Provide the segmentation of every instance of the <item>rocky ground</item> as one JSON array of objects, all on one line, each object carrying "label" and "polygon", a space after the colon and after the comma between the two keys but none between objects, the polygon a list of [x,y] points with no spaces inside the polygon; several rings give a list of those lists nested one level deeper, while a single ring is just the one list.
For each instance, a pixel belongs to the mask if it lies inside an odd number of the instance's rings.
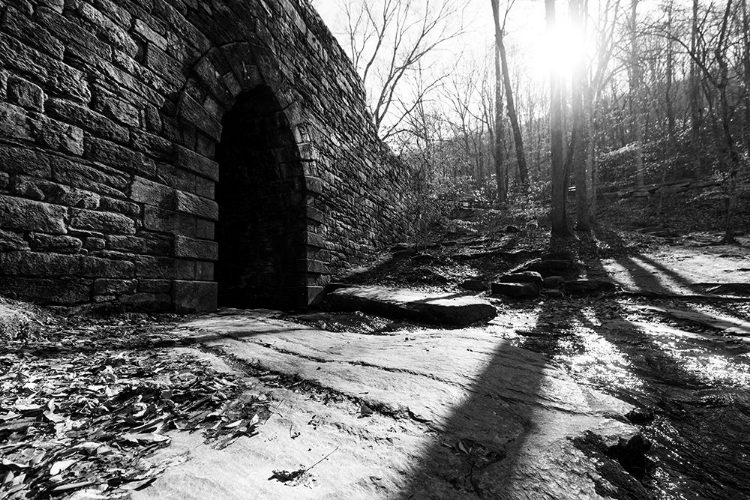
[{"label": "rocky ground", "polygon": [[316,310],[289,313],[227,309],[201,317],[127,315],[103,319],[66,317],[5,302],[8,340],[2,354],[0,413],[0,497],[5,498],[635,498],[750,498],[750,443],[746,430],[750,424],[750,279],[750,240],[738,247],[716,245],[721,235],[704,232],[661,237],[632,231],[597,231],[593,237],[549,249],[545,229],[484,210],[467,210],[415,246],[399,245],[376,265],[359,271],[331,287],[329,299]]}]

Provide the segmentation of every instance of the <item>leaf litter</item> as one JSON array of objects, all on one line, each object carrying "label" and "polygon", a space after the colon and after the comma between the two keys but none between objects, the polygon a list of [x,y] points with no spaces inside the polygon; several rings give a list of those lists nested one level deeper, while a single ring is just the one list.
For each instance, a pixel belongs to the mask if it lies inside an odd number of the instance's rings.
[{"label": "leaf litter", "polygon": [[271,415],[270,401],[264,394],[248,395],[242,381],[233,375],[216,371],[204,359],[163,348],[180,345],[168,333],[176,318],[168,316],[124,315],[112,318],[73,317],[48,323],[44,331],[31,338],[8,340],[0,354],[0,500],[48,498],[127,498],[130,491],[142,488],[154,481],[168,467],[187,460],[187,456],[178,456],[166,461],[152,462],[148,457],[156,450],[170,445],[169,430],[201,432],[212,447],[222,449],[242,436],[253,436]]}]

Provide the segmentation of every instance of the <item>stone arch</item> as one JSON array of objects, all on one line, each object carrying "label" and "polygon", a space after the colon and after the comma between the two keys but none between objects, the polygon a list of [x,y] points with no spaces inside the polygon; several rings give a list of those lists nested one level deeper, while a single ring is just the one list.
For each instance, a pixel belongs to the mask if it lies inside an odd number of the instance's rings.
[{"label": "stone arch", "polygon": [[308,305],[320,293],[330,274],[320,258],[325,256],[326,243],[316,233],[323,220],[316,206],[322,192],[321,180],[307,174],[316,170],[316,151],[303,108],[295,98],[293,87],[278,67],[267,48],[246,42],[231,42],[210,50],[195,62],[181,91],[177,114],[192,128],[202,132],[204,144],[194,144],[198,153],[213,152],[212,178],[216,180],[216,198],[219,214],[214,233],[219,255],[214,267],[213,280],[218,283],[218,305],[239,307],[254,306],[289,308]]},{"label": "stone arch", "polygon": [[307,197],[304,173],[291,125],[278,99],[269,86],[261,85],[237,95],[235,105],[223,116],[221,140],[216,148],[216,159],[219,164],[219,180],[216,193],[220,214],[216,229],[219,253],[215,276],[218,283],[218,304],[234,307],[261,306],[287,308],[303,305],[301,293],[306,285],[306,260],[305,243],[307,227],[306,211]]}]

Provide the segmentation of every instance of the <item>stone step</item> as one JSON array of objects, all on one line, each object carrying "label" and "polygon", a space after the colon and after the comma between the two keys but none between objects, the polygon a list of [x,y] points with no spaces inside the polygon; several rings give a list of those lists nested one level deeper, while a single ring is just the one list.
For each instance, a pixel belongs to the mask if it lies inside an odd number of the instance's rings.
[{"label": "stone step", "polygon": [[419,291],[378,286],[362,286],[335,290],[326,297],[328,302],[335,310],[348,311],[358,310],[389,317],[402,318],[433,323],[456,325],[465,325],[494,318],[497,313],[496,308],[486,301],[473,296],[451,293],[427,293]]}]

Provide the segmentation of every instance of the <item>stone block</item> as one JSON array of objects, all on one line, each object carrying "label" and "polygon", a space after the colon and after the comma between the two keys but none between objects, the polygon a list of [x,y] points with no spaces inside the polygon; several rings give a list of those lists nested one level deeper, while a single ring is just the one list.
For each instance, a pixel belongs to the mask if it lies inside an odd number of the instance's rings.
[{"label": "stone block", "polygon": [[160,133],[162,130],[162,122],[160,114],[158,109],[151,105],[147,105],[144,111],[143,119],[146,125],[147,130],[153,133]]},{"label": "stone block", "polygon": [[104,40],[115,48],[131,56],[135,56],[137,52],[137,45],[127,32],[103,14],[92,5],[81,0],[66,0],[66,8],[72,10],[77,14],[76,18],[85,20],[87,25],[91,27],[93,31],[100,39]]},{"label": "stone block", "polygon": [[99,295],[112,294],[135,293],[139,282],[136,280],[114,279],[104,278],[102,279],[98,279],[94,281],[94,293]]},{"label": "stone block", "polygon": [[183,212],[195,215],[201,218],[213,221],[218,220],[218,205],[215,201],[204,198],[177,190],[175,200],[175,209],[179,212]]},{"label": "stone block", "polygon": [[181,168],[176,167],[172,165],[163,163],[159,163],[157,166],[157,178],[164,184],[182,191],[193,192],[195,189],[197,175],[193,173]]},{"label": "stone block", "polygon": [[145,310],[152,311],[167,311],[171,309],[172,299],[171,295],[166,293],[138,293],[130,295],[123,295],[119,297],[119,301],[126,310],[136,310],[141,311]]},{"label": "stone block", "polygon": [[177,235],[174,242],[175,246],[175,257],[193,258],[203,260],[214,261],[218,260],[218,243],[212,241],[200,240]]},{"label": "stone block", "polygon": [[202,219],[198,219],[196,222],[196,238],[202,239],[213,240],[215,239],[215,223]]},{"label": "stone block", "polygon": [[189,170],[214,181],[219,181],[219,164],[182,146],[175,145],[175,166]]},{"label": "stone block", "polygon": [[214,282],[175,280],[173,287],[173,303],[175,312],[180,313],[207,312],[215,311],[217,307],[218,289],[218,284]]},{"label": "stone block", "polygon": [[78,253],[82,247],[83,243],[80,239],[71,236],[59,235],[52,235],[32,233],[29,240],[30,246],[32,250],[42,252],[52,252],[72,254]]},{"label": "stone block", "polygon": [[4,277],[0,282],[0,295],[8,296],[20,299],[24,299],[51,304],[69,305],[86,302],[90,299],[90,285],[83,280],[73,279],[50,279],[19,277]]},{"label": "stone block", "polygon": [[45,154],[32,149],[0,144],[0,171],[4,171],[10,173],[18,173],[45,178],[50,178],[52,170],[48,156]]},{"label": "stone block", "polygon": [[109,234],[135,234],[135,224],[132,218],[119,214],[110,212],[100,212],[89,210],[74,210],[70,224],[72,228],[87,229]]},{"label": "stone block", "polygon": [[167,51],[167,40],[160,34],[151,27],[151,26],[141,19],[136,19],[133,28],[133,32],[141,37],[145,41],[151,43],[163,51]]},{"label": "stone block", "polygon": [[160,280],[140,279],[138,282],[138,292],[145,293],[170,293],[172,286],[172,280],[168,280],[164,279]]},{"label": "stone block", "polygon": [[541,286],[544,281],[540,273],[533,271],[519,271],[514,273],[506,274],[498,278],[498,282],[503,283],[532,283]]},{"label": "stone block", "polygon": [[196,280],[203,281],[214,281],[214,271],[215,267],[214,262],[198,261],[196,264]]},{"label": "stone block", "polygon": [[514,298],[521,299],[534,298],[539,296],[541,289],[539,285],[535,283],[491,283],[491,293],[494,295],[503,295]]},{"label": "stone block", "polygon": [[109,141],[87,135],[85,145],[86,153],[86,157],[94,161],[100,162],[124,171],[153,177],[157,168],[154,163],[145,159],[142,153],[134,151]]},{"label": "stone block", "polygon": [[115,212],[130,216],[140,220],[141,208],[137,203],[106,197],[102,197],[100,200],[100,208],[105,211]]},{"label": "stone block", "polygon": [[94,104],[94,109],[102,114],[127,126],[136,127],[140,127],[140,111],[134,106],[107,93],[97,92]]},{"label": "stone block", "polygon": [[16,250],[29,250],[30,246],[21,233],[0,230],[0,252],[4,252]]},{"label": "stone block", "polygon": [[139,129],[133,129],[131,133],[131,143],[133,148],[157,160],[172,161],[174,153],[173,143],[161,137],[149,133]]},{"label": "stone block", "polygon": [[43,90],[38,86],[25,80],[16,77],[12,77],[8,79],[7,90],[7,97],[9,102],[13,103],[25,108],[37,111],[42,111],[44,107],[44,102],[45,96]]},{"label": "stone block", "polygon": [[99,238],[93,237],[89,237],[84,240],[83,247],[90,251],[96,251],[103,250],[106,246],[106,240]]},{"label": "stone block", "polygon": [[134,201],[145,204],[165,208],[172,208],[174,204],[175,193],[174,189],[164,185],[156,183],[140,177],[135,177],[130,192],[130,198]]},{"label": "stone block", "polygon": [[[73,186],[91,190],[101,194],[122,198],[126,198],[125,191],[130,182],[129,176],[118,170],[101,165],[92,166],[67,160],[56,156],[50,156],[53,180]],[[28,174],[44,177],[42,174]]]},{"label": "stone block", "polygon": [[95,66],[99,58],[107,59],[111,58],[111,49],[107,44],[100,40],[82,23],[75,22],[63,16],[61,11],[45,6],[39,6],[36,11],[35,20],[41,25],[65,43],[67,50],[66,56],[69,60],[72,55],[79,54],[83,56],[83,60],[88,62]]},{"label": "stone block", "polygon": [[216,183],[208,179],[201,177],[196,177],[195,182],[195,186],[194,193],[199,196],[209,199],[214,200],[215,196]]},{"label": "stone block", "polygon": [[30,117],[29,124],[34,138],[37,143],[51,149],[53,149],[78,156],[82,156],[84,152],[84,133],[81,128],[59,121],[37,113],[33,113]]},{"label": "stone block", "polygon": [[184,84],[185,78],[182,74],[182,65],[176,60],[170,56],[156,45],[151,44],[146,46],[145,57],[144,64],[150,69],[159,76],[170,82],[179,88]]},{"label": "stone block", "polygon": [[81,208],[95,209],[99,207],[100,203],[100,197],[98,194],[41,179],[18,175],[15,179],[13,187],[13,191],[21,196],[36,199],[50,203]]},{"label": "stone block", "polygon": [[196,280],[196,262],[194,259],[178,258],[174,262],[173,276],[175,279],[188,280]]},{"label": "stone block", "polygon": [[133,15],[125,8],[135,8],[130,4],[123,2],[124,6],[121,6],[114,2],[109,0],[94,0],[94,5],[99,11],[111,20],[115,22],[126,31],[130,29],[133,24]]},{"label": "stone block", "polygon": [[58,60],[63,60],[64,45],[51,34],[48,30],[33,21],[14,7],[9,7],[6,11],[0,27],[5,31],[13,35],[14,37],[47,54]]},{"label": "stone block", "polygon": [[330,270],[325,262],[309,259],[301,259],[297,261],[296,269],[300,272],[320,274],[329,274]]},{"label": "stone block", "polygon": [[196,233],[196,217],[186,213],[176,212],[146,205],[144,208],[144,227],[149,230],[160,232],[179,234],[193,237]]},{"label": "stone block", "polygon": [[7,138],[12,138],[20,140],[30,141],[34,141],[34,136],[29,118],[25,109],[8,103],[0,103],[0,135]]},{"label": "stone block", "polygon": [[224,83],[220,81],[219,76],[210,58],[203,58],[193,69],[200,79],[202,83],[206,86],[209,91],[225,108],[229,108],[234,102],[234,96],[227,88]]},{"label": "stone block", "polygon": [[52,117],[77,126],[91,133],[96,136],[119,143],[124,144],[128,142],[130,137],[128,129],[116,123],[110,119],[94,111],[87,107],[79,105],[63,99],[57,99],[53,98],[46,101],[45,105],[47,114]]},{"label": "stone block", "polygon": [[205,108],[186,93],[182,93],[178,105],[178,112],[179,116],[189,123],[193,124],[196,128],[204,132],[215,141],[219,142],[221,138],[222,126]]},{"label": "stone block", "polygon": [[159,255],[168,255],[172,253],[172,245],[171,238],[151,236],[142,235],[136,236],[127,236],[109,235],[105,237],[109,248],[113,250],[121,251],[138,254]]},{"label": "stone block", "polygon": [[133,258],[135,265],[135,273],[138,278],[157,279],[171,279],[174,274],[174,259],[166,257],[144,256],[137,256]]},{"label": "stone block", "polygon": [[80,274],[85,277],[120,278],[132,278],[135,273],[135,267],[133,263],[128,261],[109,259],[91,256],[82,256],[80,259]]},{"label": "stone block", "polygon": [[0,69],[0,100],[7,100],[7,87],[8,73]]},{"label": "stone block", "polygon": [[312,232],[306,230],[305,235],[305,245],[312,247],[324,249],[327,248],[326,243],[322,236]]},{"label": "stone block", "polygon": [[0,254],[0,275],[11,276],[38,276],[42,277],[59,276],[77,276],[79,269],[79,256],[70,255],[24,251],[13,251]]},{"label": "stone block", "polygon": [[46,87],[51,95],[66,96],[73,100],[85,103],[90,101],[91,95],[87,80],[82,72],[29,47],[20,41],[4,33],[0,33],[0,51],[4,56],[5,67],[15,70],[21,74],[33,76],[36,81]]},{"label": "stone block", "polygon": [[19,229],[27,231],[38,231],[53,234],[63,234],[67,232],[65,222],[67,214],[67,208],[50,204],[2,195],[0,195],[0,228]]}]

